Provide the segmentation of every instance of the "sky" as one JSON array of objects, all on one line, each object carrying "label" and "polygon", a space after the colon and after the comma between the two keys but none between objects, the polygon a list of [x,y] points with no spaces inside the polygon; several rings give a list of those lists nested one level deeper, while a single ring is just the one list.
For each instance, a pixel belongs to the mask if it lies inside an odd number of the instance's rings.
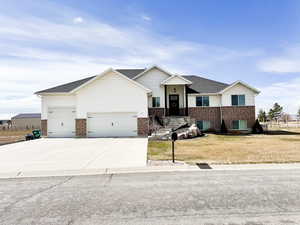
[{"label": "sky", "polygon": [[241,80],[262,91],[256,99],[256,108],[267,110],[276,102],[282,105],[286,113],[295,114],[300,106],[300,0],[253,0],[249,1],[237,0],[188,0],[184,1],[166,0],[91,0],[87,1],[71,0],[32,1],[28,0],[0,0],[0,119],[5,119],[19,113],[40,112],[40,99],[34,92],[57,85],[98,74],[108,68],[142,68],[158,65],[170,72],[191,75],[197,75],[227,83],[232,83],[237,80]]}]

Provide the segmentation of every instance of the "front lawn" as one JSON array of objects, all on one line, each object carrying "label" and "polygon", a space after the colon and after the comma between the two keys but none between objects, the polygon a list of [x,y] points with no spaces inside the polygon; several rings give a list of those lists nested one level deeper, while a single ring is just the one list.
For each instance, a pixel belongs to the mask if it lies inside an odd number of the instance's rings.
[{"label": "front lawn", "polygon": [[[190,163],[204,162],[209,163],[270,163],[275,162],[279,163],[294,162],[300,162],[300,128],[294,129],[274,131],[270,131],[270,134],[258,135],[245,135],[241,136],[237,135],[222,135],[210,134],[206,137],[202,137],[188,140],[178,140],[175,145],[176,159]],[[148,155],[148,159],[153,160],[171,160],[171,141],[149,141]]]},{"label": "front lawn", "polygon": [[30,130],[17,130],[19,131],[11,130],[0,130],[0,145],[11,143],[17,142],[20,141],[25,140],[25,135],[33,132]]}]

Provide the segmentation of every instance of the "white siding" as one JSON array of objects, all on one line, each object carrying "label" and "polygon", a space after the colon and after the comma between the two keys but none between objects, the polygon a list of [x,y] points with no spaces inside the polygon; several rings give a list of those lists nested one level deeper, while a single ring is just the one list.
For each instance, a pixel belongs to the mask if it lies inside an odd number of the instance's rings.
[{"label": "white siding", "polygon": [[41,119],[47,119],[48,115],[48,108],[59,107],[75,107],[76,105],[76,99],[75,95],[57,95],[55,96],[42,96],[41,98],[42,110]]},{"label": "white siding", "polygon": [[113,72],[110,72],[97,80],[87,85],[81,89],[77,93],[77,118],[86,118],[88,113],[94,113],[117,112],[133,112],[137,113],[137,117],[148,117],[148,110],[147,103],[148,97],[146,91],[139,87],[135,85],[131,82],[125,78]]},{"label": "white siding", "polygon": [[[221,96],[219,95],[213,95],[209,96],[209,99],[210,107],[219,107],[221,102]],[[191,107],[196,107],[196,96],[194,95],[189,95],[188,98],[188,106]],[[204,95],[200,95],[198,96],[202,96]]]},{"label": "white siding", "polygon": [[222,105],[225,106],[231,106],[231,95],[245,95],[245,105],[248,106],[254,106],[255,104],[255,93],[250,89],[240,84],[238,84],[236,85],[225,92],[222,96]]},{"label": "white siding", "polygon": [[163,84],[172,85],[183,85],[188,84],[188,82],[177,76],[174,76],[165,83]]},{"label": "white siding", "polygon": [[[152,96],[155,97],[160,97],[160,107],[165,107],[164,88],[165,87],[160,85],[162,81],[163,81],[170,77],[169,75],[155,68],[154,68],[135,80],[136,81],[140,83],[144,86],[152,90]],[[149,101],[148,106],[151,107],[152,107],[152,101]]]}]

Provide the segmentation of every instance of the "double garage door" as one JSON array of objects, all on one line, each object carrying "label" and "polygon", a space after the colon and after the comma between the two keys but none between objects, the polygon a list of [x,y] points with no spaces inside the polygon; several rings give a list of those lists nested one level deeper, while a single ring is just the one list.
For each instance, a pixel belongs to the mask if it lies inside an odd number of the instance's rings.
[{"label": "double garage door", "polygon": [[[87,137],[112,137],[133,136],[137,136],[137,120],[136,113],[128,112],[121,112],[117,113],[88,113],[87,118]],[[76,112],[74,108],[54,108],[48,110],[48,137],[75,137],[76,134],[75,129],[75,124]]]},{"label": "double garage door", "polygon": [[120,113],[88,113],[87,122],[87,137],[112,137],[133,136],[137,136],[137,120],[136,113],[124,112]]}]

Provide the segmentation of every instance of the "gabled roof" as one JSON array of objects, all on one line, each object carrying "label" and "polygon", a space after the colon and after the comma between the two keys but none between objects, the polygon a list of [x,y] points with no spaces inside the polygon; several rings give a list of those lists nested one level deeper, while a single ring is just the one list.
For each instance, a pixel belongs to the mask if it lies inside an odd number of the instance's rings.
[{"label": "gabled roof", "polygon": [[240,84],[248,88],[257,94],[261,93],[260,92],[260,91],[243,82],[241,81],[237,81],[231,84],[220,92],[221,93],[223,93],[233,87],[239,84]]},{"label": "gabled roof", "polygon": [[191,84],[193,83],[189,80],[185,78],[184,77],[177,74],[175,75],[173,75],[169,77],[165,80],[160,83],[163,85],[169,85],[167,84],[174,85],[180,85]]},{"label": "gabled roof", "polygon": [[165,73],[170,76],[174,75],[173,74],[169,72],[164,69],[163,69],[160,67],[156,65],[154,65],[146,69],[142,72],[136,76],[131,79],[135,79],[134,80],[142,76],[148,72],[149,71],[155,68]]},{"label": "gabled roof", "polygon": [[121,73],[131,79],[132,79],[139,74],[145,71],[146,69],[146,68],[144,69],[117,69],[115,70]]},{"label": "gabled roof", "polygon": [[35,93],[35,94],[48,93],[67,93],[71,91],[92,79],[96,77],[97,76],[93,76],[86,78],[72,82],[57,86],[56,86],[52,88],[47,89],[36,92]]},{"label": "gabled roof", "polygon": [[193,83],[188,87],[187,92],[190,93],[218,93],[230,85],[228,84],[204,78],[199,76],[193,75],[183,75],[183,77],[191,81]]},{"label": "gabled roof", "polygon": [[41,113],[21,113],[23,114],[19,114],[11,118],[12,119],[28,118],[41,118]]},{"label": "gabled roof", "polygon": [[[230,88],[238,83],[240,83],[245,86],[252,90],[256,93],[259,93],[259,91],[240,81],[238,81],[232,84],[228,84],[208,79],[195,75],[174,75],[164,70],[157,66],[153,66],[147,69],[115,69],[117,70],[109,69],[102,73],[103,74],[110,70],[118,73],[122,75],[137,85],[143,87],[146,91],[150,91],[140,84],[133,80],[141,76],[151,69],[156,68],[170,75],[170,79],[175,76],[178,76],[188,81],[192,82],[187,89],[187,93],[192,94],[205,93],[218,94],[222,93],[229,88]],[[51,88],[36,92],[35,94],[52,93],[71,93],[78,90],[81,86],[85,85],[90,82],[91,82],[102,74],[93,76],[72,82],[61,85]]]},{"label": "gabled roof", "polygon": [[110,72],[114,73],[122,77],[127,80],[134,85],[142,89],[148,93],[152,92],[153,91],[147,88],[141,84],[137,82],[132,79],[129,78],[123,74],[118,71],[113,69],[114,68],[109,68],[100,74],[91,79],[77,87],[70,91],[70,93],[74,93],[80,89],[88,84],[93,82],[98,79],[104,76]]}]

